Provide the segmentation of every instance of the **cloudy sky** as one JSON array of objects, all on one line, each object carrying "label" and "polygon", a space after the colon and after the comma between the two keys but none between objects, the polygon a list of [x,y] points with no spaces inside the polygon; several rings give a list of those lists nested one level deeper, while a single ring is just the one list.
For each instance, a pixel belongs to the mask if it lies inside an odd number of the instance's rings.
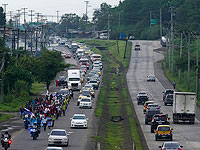
[{"label": "cloudy sky", "polygon": [[[56,15],[56,11],[59,10],[59,15],[66,13],[75,13],[82,16],[85,11],[85,0],[1,0],[0,3],[0,5],[4,4],[8,4],[6,12],[11,11],[17,12],[16,11],[17,9],[26,8],[35,10],[35,12],[40,12],[45,15]],[[88,0],[90,1],[89,4],[90,5],[88,8],[88,16],[91,18],[94,11],[94,9],[99,8],[101,3],[105,2],[113,6],[118,5],[119,1],[120,0]],[[53,19],[48,18],[51,20]]]}]

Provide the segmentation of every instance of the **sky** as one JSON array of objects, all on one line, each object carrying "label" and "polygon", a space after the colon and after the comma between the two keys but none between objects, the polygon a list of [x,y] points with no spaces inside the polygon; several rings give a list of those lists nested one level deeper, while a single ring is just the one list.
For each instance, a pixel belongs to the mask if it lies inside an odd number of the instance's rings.
[{"label": "sky", "polygon": [[[59,11],[59,16],[66,13],[75,13],[81,16],[86,12],[86,4],[84,1],[86,0],[1,0],[0,3],[1,7],[3,3],[4,4],[8,4],[6,8],[7,15],[9,11],[14,11],[15,14],[16,12],[16,10],[23,8],[29,8],[26,10],[35,10],[35,12],[40,12],[45,15],[57,15],[56,11]],[[100,4],[105,2],[113,6],[117,6],[119,4],[119,0],[89,0],[88,15],[91,20],[92,16],[92,15],[95,9],[100,7]],[[52,21],[53,18],[52,17],[48,19],[51,21]],[[54,18],[54,21],[56,21],[56,18]]]}]

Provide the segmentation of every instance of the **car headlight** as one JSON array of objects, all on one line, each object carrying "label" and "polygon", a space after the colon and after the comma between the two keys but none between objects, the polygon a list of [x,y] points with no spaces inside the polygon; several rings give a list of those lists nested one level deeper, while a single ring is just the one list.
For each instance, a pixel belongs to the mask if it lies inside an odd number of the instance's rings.
[{"label": "car headlight", "polygon": [[52,141],[53,139],[54,138],[49,138],[49,141]]},{"label": "car headlight", "polygon": [[86,124],[88,122],[86,121],[82,122]]},{"label": "car headlight", "polygon": [[70,122],[73,124],[76,122],[74,121]]}]

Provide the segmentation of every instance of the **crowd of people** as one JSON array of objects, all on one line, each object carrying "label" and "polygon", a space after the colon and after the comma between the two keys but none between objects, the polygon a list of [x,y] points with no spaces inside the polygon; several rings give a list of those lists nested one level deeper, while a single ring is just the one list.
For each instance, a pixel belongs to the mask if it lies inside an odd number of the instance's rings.
[{"label": "crowd of people", "polygon": [[38,98],[37,97],[34,99],[30,100],[27,102],[25,107],[23,106],[20,107],[20,112],[21,116],[24,120],[24,125],[25,129],[28,129],[29,126],[34,126],[32,125],[37,124],[38,127],[43,127],[44,129],[44,131],[46,131],[46,127],[53,127],[55,124],[55,120],[56,120],[63,115],[64,117],[65,115],[66,110],[68,107],[69,103],[71,99],[71,95],[67,95],[55,93],[56,94],[51,94],[47,92],[46,96]]}]

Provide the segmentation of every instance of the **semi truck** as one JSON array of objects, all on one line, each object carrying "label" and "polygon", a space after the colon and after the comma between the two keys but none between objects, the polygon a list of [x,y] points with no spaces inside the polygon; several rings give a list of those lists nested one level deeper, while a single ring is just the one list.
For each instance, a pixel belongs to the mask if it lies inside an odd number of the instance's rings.
[{"label": "semi truck", "polygon": [[173,101],[173,123],[175,124],[180,122],[178,121],[189,121],[190,124],[194,124],[195,122],[195,118],[196,102],[196,93],[190,92],[174,92]]},{"label": "semi truck", "polygon": [[80,90],[81,88],[81,77],[80,70],[76,69],[72,70],[68,70],[68,79],[67,77],[68,88],[72,90]]}]

